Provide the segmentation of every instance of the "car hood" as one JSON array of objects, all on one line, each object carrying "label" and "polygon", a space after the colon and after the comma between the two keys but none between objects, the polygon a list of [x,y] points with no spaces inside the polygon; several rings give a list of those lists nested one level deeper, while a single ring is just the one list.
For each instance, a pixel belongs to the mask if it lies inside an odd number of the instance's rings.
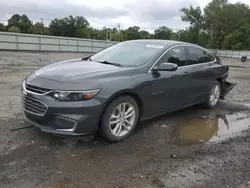
[{"label": "car hood", "polygon": [[35,71],[35,75],[38,77],[45,78],[51,80],[63,82],[76,82],[79,80],[90,78],[95,78],[99,76],[102,76],[109,73],[116,72],[120,69],[122,69],[121,67],[117,67],[113,65],[109,65],[96,62],[92,61],[85,61],[81,59],[72,59],[74,60],[69,60],[51,64],[40,69]]}]

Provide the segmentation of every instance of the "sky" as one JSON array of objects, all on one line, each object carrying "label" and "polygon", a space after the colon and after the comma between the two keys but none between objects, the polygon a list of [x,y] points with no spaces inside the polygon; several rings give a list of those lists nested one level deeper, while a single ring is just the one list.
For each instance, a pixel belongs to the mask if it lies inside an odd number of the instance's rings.
[{"label": "sky", "polygon": [[[122,30],[135,25],[145,30],[152,31],[160,26],[164,25],[174,30],[183,29],[189,25],[181,20],[181,14],[180,9],[184,7],[188,7],[191,5],[204,7],[212,0],[45,0],[41,1],[31,0],[0,0],[0,21],[5,23],[14,13],[22,14],[26,14],[33,22],[40,21],[40,18],[43,18],[45,25],[48,25],[49,21],[55,18],[61,18],[69,15],[78,16],[84,16],[89,21],[91,26],[99,29],[105,27],[117,27],[119,22]],[[230,3],[242,2],[250,5],[250,0],[229,0]]]}]

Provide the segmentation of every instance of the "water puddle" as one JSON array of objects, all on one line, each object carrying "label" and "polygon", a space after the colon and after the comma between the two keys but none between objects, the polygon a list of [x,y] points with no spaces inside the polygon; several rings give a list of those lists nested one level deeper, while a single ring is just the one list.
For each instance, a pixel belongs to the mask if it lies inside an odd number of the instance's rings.
[{"label": "water puddle", "polygon": [[181,125],[177,126],[177,128],[176,132],[180,142],[184,144],[193,144],[203,142],[218,142],[239,135],[241,132],[250,128],[250,115],[248,114],[241,113],[237,113],[235,114],[231,114],[222,116],[210,117],[202,117],[199,119],[191,119],[184,122]]}]

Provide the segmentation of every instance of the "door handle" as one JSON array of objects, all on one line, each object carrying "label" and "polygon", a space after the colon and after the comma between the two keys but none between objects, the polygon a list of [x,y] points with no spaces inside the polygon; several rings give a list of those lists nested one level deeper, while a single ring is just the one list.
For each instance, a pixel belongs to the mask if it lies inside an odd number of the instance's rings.
[{"label": "door handle", "polygon": [[189,72],[184,72],[184,76],[185,76],[189,75]]},{"label": "door handle", "polygon": [[209,67],[208,71],[212,71],[214,69],[210,68]]}]

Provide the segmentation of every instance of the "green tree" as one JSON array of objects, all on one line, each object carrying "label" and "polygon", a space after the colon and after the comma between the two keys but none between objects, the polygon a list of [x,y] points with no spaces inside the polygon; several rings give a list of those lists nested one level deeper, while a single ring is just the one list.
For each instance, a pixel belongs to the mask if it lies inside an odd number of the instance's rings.
[{"label": "green tree", "polygon": [[250,24],[248,23],[246,23],[238,29],[235,30],[231,33],[226,36],[225,36],[223,44],[223,48],[225,49],[240,50],[250,50]]},{"label": "green tree", "polygon": [[65,36],[71,37],[75,37],[76,35],[76,31],[81,29],[85,29],[89,26],[89,22],[83,17],[81,16],[73,17],[71,14],[69,17],[65,17],[64,19],[65,25]]},{"label": "green tree", "polygon": [[198,40],[197,44],[207,48],[208,46],[209,41],[210,37],[206,32],[202,31],[203,32],[200,32],[198,36]]},{"label": "green tree", "polygon": [[76,16],[78,17],[75,17],[76,28],[88,28],[89,27],[89,23],[85,18],[81,16]]},{"label": "green tree", "polygon": [[192,37],[192,42],[194,43],[198,43],[199,35],[200,31],[202,30],[202,26],[204,21],[204,16],[203,18],[202,12],[200,7],[193,8],[191,5],[190,8],[182,8],[181,11],[182,12],[185,14],[181,17],[183,21],[191,23],[190,24],[190,30],[195,34]]},{"label": "green tree", "polygon": [[178,41],[179,40],[178,33],[176,32],[172,32],[171,37],[170,35],[170,40],[173,40]]},{"label": "green tree", "polygon": [[49,26],[49,30],[52,35],[57,36],[66,36],[64,35],[65,31],[66,23],[64,20],[65,19],[56,19],[58,18],[54,19],[50,22]]},{"label": "green tree", "polygon": [[134,27],[129,27],[128,29],[124,31],[126,40],[129,40],[140,39],[141,37],[140,31],[140,27],[136,26],[132,26]]},{"label": "green tree", "polygon": [[152,38],[152,36],[148,31],[142,30],[141,29],[140,34],[141,38],[144,39],[148,39]]},{"label": "green tree", "polygon": [[221,48],[223,40],[222,31],[223,33],[223,28],[222,24],[224,25],[224,23],[222,23],[221,18],[220,19],[219,15],[223,10],[224,6],[226,5],[228,1],[226,0],[212,0],[204,9],[204,17],[205,23],[204,21],[205,27],[206,29],[211,38],[211,40],[209,46],[212,48]]},{"label": "green tree", "polygon": [[[76,19],[71,15],[68,17],[66,17],[63,19],[65,24],[64,28],[65,34],[64,32],[65,36],[70,37],[74,37],[76,34],[76,29],[77,31],[76,24]],[[79,28],[80,30],[80,27]]]},{"label": "green tree", "polygon": [[172,30],[165,26],[162,26],[158,28],[159,29],[154,30],[154,34],[153,38],[158,39],[164,39],[169,40],[172,34]]},{"label": "green tree", "polygon": [[23,33],[31,33],[32,31],[32,23],[26,15],[22,15],[22,16],[18,14],[14,14],[8,21],[8,28],[11,28],[13,26],[19,28],[20,32]]},{"label": "green tree", "polygon": [[[98,37],[98,39],[103,40],[108,40],[106,39],[110,38],[110,33],[111,29],[104,27],[100,30],[96,30],[95,32]],[[113,36],[112,34],[111,38]]]},{"label": "green tree", "polygon": [[29,19],[26,15],[22,15],[20,20],[20,24],[19,28],[21,31],[21,33],[31,33],[32,31],[32,23],[30,19],[29,21]]},{"label": "green tree", "polygon": [[210,34],[212,41],[212,47],[220,48],[225,47],[224,42],[226,36],[230,38],[230,34],[239,28],[246,23],[250,23],[250,10],[249,6],[246,5],[241,3],[231,4],[224,0],[214,0],[206,6],[204,10],[205,16],[205,24],[207,28],[207,32]]},{"label": "green tree", "polygon": [[44,35],[50,35],[50,32],[48,27],[44,27],[43,34]]},{"label": "green tree", "polygon": [[90,33],[88,29],[86,28],[79,28],[81,29],[77,29],[76,32],[76,37],[81,38],[90,38]]},{"label": "green tree", "polygon": [[[221,25],[220,23],[221,30],[219,39],[220,41],[219,45],[220,49],[226,36],[235,31],[239,31],[237,30],[242,27],[246,23],[250,23],[250,10],[248,6],[244,4],[238,3],[235,4],[228,4],[224,6],[222,10],[218,13],[218,20],[220,20]],[[247,28],[243,28],[244,30]]]},{"label": "green tree", "polygon": [[44,34],[44,25],[42,23],[38,22],[36,22],[32,27],[32,33],[35,34]]},{"label": "green tree", "polygon": [[120,31],[118,31],[112,34],[112,41],[123,41],[124,40],[123,33]]},{"label": "green tree", "polygon": [[6,27],[3,23],[0,23],[0,31],[6,31],[7,28]]},{"label": "green tree", "polygon": [[19,28],[15,26],[10,26],[12,27],[8,28],[8,31],[11,32],[20,33],[21,32]]},{"label": "green tree", "polygon": [[8,27],[10,27],[14,26],[19,28],[21,23],[21,16],[18,14],[14,14],[8,21]]},{"label": "green tree", "polygon": [[184,30],[181,30],[176,33],[178,33],[178,37],[180,41],[187,42],[191,42],[191,44],[194,37],[194,34],[192,30],[188,29]]},{"label": "green tree", "polygon": [[[89,23],[84,17],[80,16],[74,17],[71,15],[68,17],[66,17],[62,19],[57,19],[57,18],[51,21],[49,25],[50,33],[53,35],[59,36],[76,37],[77,32],[79,36],[83,36],[83,30],[81,29],[86,29],[89,27]],[[90,30],[86,30],[84,35],[87,36],[91,35],[85,33],[88,31]],[[77,31],[78,29],[78,33]]]}]

